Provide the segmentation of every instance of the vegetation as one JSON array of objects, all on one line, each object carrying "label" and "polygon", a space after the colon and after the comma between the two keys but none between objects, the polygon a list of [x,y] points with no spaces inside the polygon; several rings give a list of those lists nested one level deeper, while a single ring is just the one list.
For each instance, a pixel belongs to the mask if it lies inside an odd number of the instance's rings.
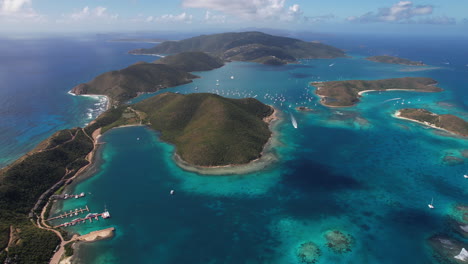
[{"label": "vegetation", "polygon": [[408,60],[408,59],[391,56],[387,56],[385,55],[383,56],[374,56],[366,58],[366,60],[383,63],[398,64],[406,65],[411,66],[425,66],[425,64],[421,62]]},{"label": "vegetation", "polygon": [[453,115],[448,114],[440,115],[431,112],[425,109],[418,109],[408,108],[406,109],[401,109],[398,116],[416,121],[440,128],[455,134],[460,135],[464,137],[468,137],[468,122],[463,119]]},{"label": "vegetation", "polygon": [[65,250],[64,255],[65,253],[65,257],[68,257],[73,255],[74,251],[74,250],[73,246],[75,242],[70,242],[66,244],[65,244],[64,248]]},{"label": "vegetation", "polygon": [[179,41],[166,41],[152,48],[146,49],[138,49],[129,52],[135,54],[171,54],[189,51],[196,51],[207,52],[226,60],[249,61],[271,64],[283,64],[295,61],[300,58],[329,58],[344,57],[345,55],[342,50],[323,44],[315,42],[306,42],[296,39],[291,38],[274,36],[259,32],[244,32],[240,33],[228,33],[209,35],[204,35]]},{"label": "vegetation", "polygon": [[201,71],[206,71],[221,67],[224,65],[223,61],[220,59],[207,54],[203,52],[184,52],[177,54],[168,56],[152,62],[158,64],[165,64],[186,72]]},{"label": "vegetation", "polygon": [[260,157],[262,151],[271,134],[266,123],[261,120],[272,114],[273,109],[255,99],[230,99],[212,94],[193,94],[185,95],[170,93],[165,93],[139,102],[131,107],[147,114],[146,122],[154,129],[161,132],[162,139],[175,145],[177,154],[185,161],[193,165],[210,166],[247,163],[252,160]]},{"label": "vegetation", "polygon": [[[7,167],[0,170],[0,264],[7,260],[13,263],[48,263],[53,252],[61,240],[52,232],[38,228],[29,220],[31,208],[39,209],[43,206],[34,206],[43,204],[49,197],[43,193],[51,195],[63,185],[57,184],[76,173],[78,169],[89,163],[84,157],[93,149],[93,142],[90,136],[96,129],[107,126],[120,118],[125,108],[121,107],[110,109],[85,128],[77,128],[58,131],[48,139],[40,143],[35,149]],[[14,232],[10,232],[10,226]],[[10,245],[10,236],[12,236]]]},{"label": "vegetation", "polygon": [[188,83],[193,79],[198,77],[191,74],[166,65],[140,62],[118,71],[113,71],[102,74],[98,76],[88,83],[78,85],[73,88],[71,92],[78,95],[85,94],[92,94],[105,95],[109,97],[114,105],[117,105],[133,98],[142,93],[154,92],[168,87],[172,87]]},{"label": "vegetation", "polygon": [[395,89],[420,91],[421,92],[438,92],[443,90],[435,85],[438,82],[430,78],[412,77],[406,77],[404,78],[399,78],[376,80],[369,81],[365,80],[350,80],[342,81],[320,82],[310,83],[317,87],[316,94],[322,98],[321,103],[328,106],[339,106],[337,107],[351,106],[359,102],[359,92],[371,90],[372,91],[383,91]]}]

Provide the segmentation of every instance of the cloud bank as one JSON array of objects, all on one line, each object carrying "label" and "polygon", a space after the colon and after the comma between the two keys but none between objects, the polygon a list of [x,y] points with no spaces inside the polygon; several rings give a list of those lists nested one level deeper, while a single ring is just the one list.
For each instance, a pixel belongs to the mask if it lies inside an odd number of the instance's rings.
[{"label": "cloud bank", "polygon": [[364,14],[360,16],[351,16],[346,19],[351,22],[364,23],[382,22],[405,23],[437,24],[445,25],[450,24],[455,24],[456,22],[454,18],[444,16],[440,17],[427,17],[433,14],[434,6],[430,5],[415,5],[410,1],[399,1],[399,2],[390,7],[381,8],[376,12],[369,12]]}]

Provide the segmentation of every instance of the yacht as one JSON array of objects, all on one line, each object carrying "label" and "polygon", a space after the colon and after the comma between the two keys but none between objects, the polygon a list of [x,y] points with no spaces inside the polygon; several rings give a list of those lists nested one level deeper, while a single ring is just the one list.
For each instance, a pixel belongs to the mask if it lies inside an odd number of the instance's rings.
[{"label": "yacht", "polygon": [[434,209],[435,208],[433,204],[433,197],[430,204],[428,204],[428,206],[430,209]]}]

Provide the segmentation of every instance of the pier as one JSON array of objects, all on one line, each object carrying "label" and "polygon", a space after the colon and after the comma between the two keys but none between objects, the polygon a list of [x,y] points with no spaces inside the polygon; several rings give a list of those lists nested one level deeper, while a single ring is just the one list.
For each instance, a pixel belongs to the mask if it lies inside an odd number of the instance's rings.
[{"label": "pier", "polygon": [[69,198],[74,198],[76,199],[85,197],[86,194],[83,192],[79,194],[65,194],[53,195],[49,198],[54,199],[61,199],[65,200]]},{"label": "pier", "polygon": [[87,216],[83,218],[79,218],[75,219],[70,222],[67,222],[54,227],[54,228],[63,227],[73,226],[79,223],[83,223],[89,220],[90,223],[92,223],[94,218],[95,221],[98,221],[100,216],[103,220],[104,219],[110,218],[110,214],[108,211],[104,211],[104,212],[99,214],[97,213],[91,213],[87,215]]},{"label": "pier", "polygon": [[58,216],[47,219],[46,221],[49,221],[57,219],[69,217],[76,216],[79,214],[90,211],[87,205],[86,204],[85,208],[78,208],[74,210],[70,210],[70,212],[67,212]]}]

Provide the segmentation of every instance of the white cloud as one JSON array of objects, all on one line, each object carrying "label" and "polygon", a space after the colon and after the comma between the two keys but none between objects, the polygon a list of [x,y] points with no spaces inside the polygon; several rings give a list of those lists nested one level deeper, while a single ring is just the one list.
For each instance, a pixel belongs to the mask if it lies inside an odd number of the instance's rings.
[{"label": "white cloud", "polygon": [[17,22],[18,21],[24,22],[33,21],[39,21],[44,19],[44,17],[37,13],[32,7],[32,0],[0,0],[0,19],[4,20]]},{"label": "white cloud", "polygon": [[188,14],[185,12],[182,13],[177,15],[167,14],[157,17],[152,17],[154,16],[147,17],[146,21],[149,22],[155,22],[166,23],[177,22],[192,23],[193,17],[193,16]]},{"label": "white cloud", "polygon": [[68,18],[75,21],[82,20],[114,20],[119,17],[118,16],[117,14],[109,14],[106,7],[99,6],[92,9],[87,6],[82,9],[76,12],[69,15],[63,15],[63,17]]},{"label": "white cloud", "polygon": [[[414,6],[413,2],[409,1],[399,1],[399,2],[390,7],[381,8],[376,12],[369,12],[363,15],[359,16],[352,16],[347,18],[348,21],[365,23],[374,22],[406,22],[411,23],[413,18],[419,16],[425,16],[433,14],[434,7],[431,5],[420,5]],[[421,20],[422,23],[425,20]]]},{"label": "white cloud", "polygon": [[213,10],[221,12],[241,18],[251,20],[262,20],[267,19],[272,20],[279,19],[277,20],[288,21],[298,19],[302,17],[302,12],[299,5],[296,4],[288,7],[284,5],[286,0],[239,0],[235,1],[231,0],[182,0],[183,7],[190,8],[201,8]]},{"label": "white cloud", "polygon": [[205,12],[204,21],[207,23],[212,23],[216,24],[221,23],[225,23],[226,21],[226,16],[222,15],[216,15],[209,11],[207,11]]}]

